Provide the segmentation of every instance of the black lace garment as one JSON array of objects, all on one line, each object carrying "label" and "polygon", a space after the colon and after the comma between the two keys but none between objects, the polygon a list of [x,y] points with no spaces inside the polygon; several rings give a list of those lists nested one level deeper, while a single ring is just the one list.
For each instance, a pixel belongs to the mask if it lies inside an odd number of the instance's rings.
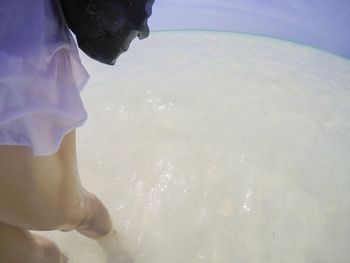
[{"label": "black lace garment", "polygon": [[149,36],[149,28],[146,22],[152,13],[152,8],[154,0],[67,0],[61,0],[63,11],[69,28],[73,31],[76,36],[79,48],[90,57],[102,63],[114,65],[119,55],[127,51],[132,41],[137,37],[141,40]]}]

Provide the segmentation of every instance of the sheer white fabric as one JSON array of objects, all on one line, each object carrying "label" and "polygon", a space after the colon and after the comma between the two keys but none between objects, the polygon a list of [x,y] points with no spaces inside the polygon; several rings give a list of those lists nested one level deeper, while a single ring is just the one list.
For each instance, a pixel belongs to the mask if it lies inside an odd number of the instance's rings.
[{"label": "sheer white fabric", "polygon": [[31,147],[35,156],[49,155],[54,153],[58,150],[64,135],[73,129],[83,125],[88,116],[80,96],[82,90],[89,78],[88,73],[82,65],[79,56],[77,47],[71,34],[64,20],[63,14],[57,0],[0,0],[0,145],[19,145]]}]

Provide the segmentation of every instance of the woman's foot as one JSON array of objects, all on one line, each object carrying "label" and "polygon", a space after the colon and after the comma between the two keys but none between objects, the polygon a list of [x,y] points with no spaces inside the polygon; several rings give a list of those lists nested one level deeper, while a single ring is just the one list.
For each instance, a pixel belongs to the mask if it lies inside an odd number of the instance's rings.
[{"label": "woman's foot", "polygon": [[105,255],[108,263],[133,263],[134,261],[129,252],[122,247],[118,238],[116,231],[114,229],[111,231],[106,235],[99,238],[95,239],[104,252]]}]

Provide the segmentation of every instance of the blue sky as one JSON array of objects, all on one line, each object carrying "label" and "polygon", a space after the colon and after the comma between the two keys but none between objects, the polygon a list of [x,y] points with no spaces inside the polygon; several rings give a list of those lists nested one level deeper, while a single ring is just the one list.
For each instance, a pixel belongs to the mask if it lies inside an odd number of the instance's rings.
[{"label": "blue sky", "polygon": [[153,14],[149,21],[150,29],[155,30],[180,29],[205,29],[231,31],[236,31],[260,34],[289,40],[316,47],[332,52],[350,59],[350,0],[278,0],[200,0],[156,0],[153,7]]}]

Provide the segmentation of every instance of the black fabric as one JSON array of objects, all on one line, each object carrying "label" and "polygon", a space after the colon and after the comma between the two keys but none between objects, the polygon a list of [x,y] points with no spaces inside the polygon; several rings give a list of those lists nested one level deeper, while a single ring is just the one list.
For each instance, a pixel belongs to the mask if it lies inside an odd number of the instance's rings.
[{"label": "black fabric", "polygon": [[79,48],[90,57],[102,63],[110,65],[114,65],[119,55],[127,51],[132,41],[137,37],[141,39],[148,37],[149,33],[147,22],[152,13],[152,7],[155,0],[61,0],[63,12],[69,28],[73,31],[76,36]]}]

